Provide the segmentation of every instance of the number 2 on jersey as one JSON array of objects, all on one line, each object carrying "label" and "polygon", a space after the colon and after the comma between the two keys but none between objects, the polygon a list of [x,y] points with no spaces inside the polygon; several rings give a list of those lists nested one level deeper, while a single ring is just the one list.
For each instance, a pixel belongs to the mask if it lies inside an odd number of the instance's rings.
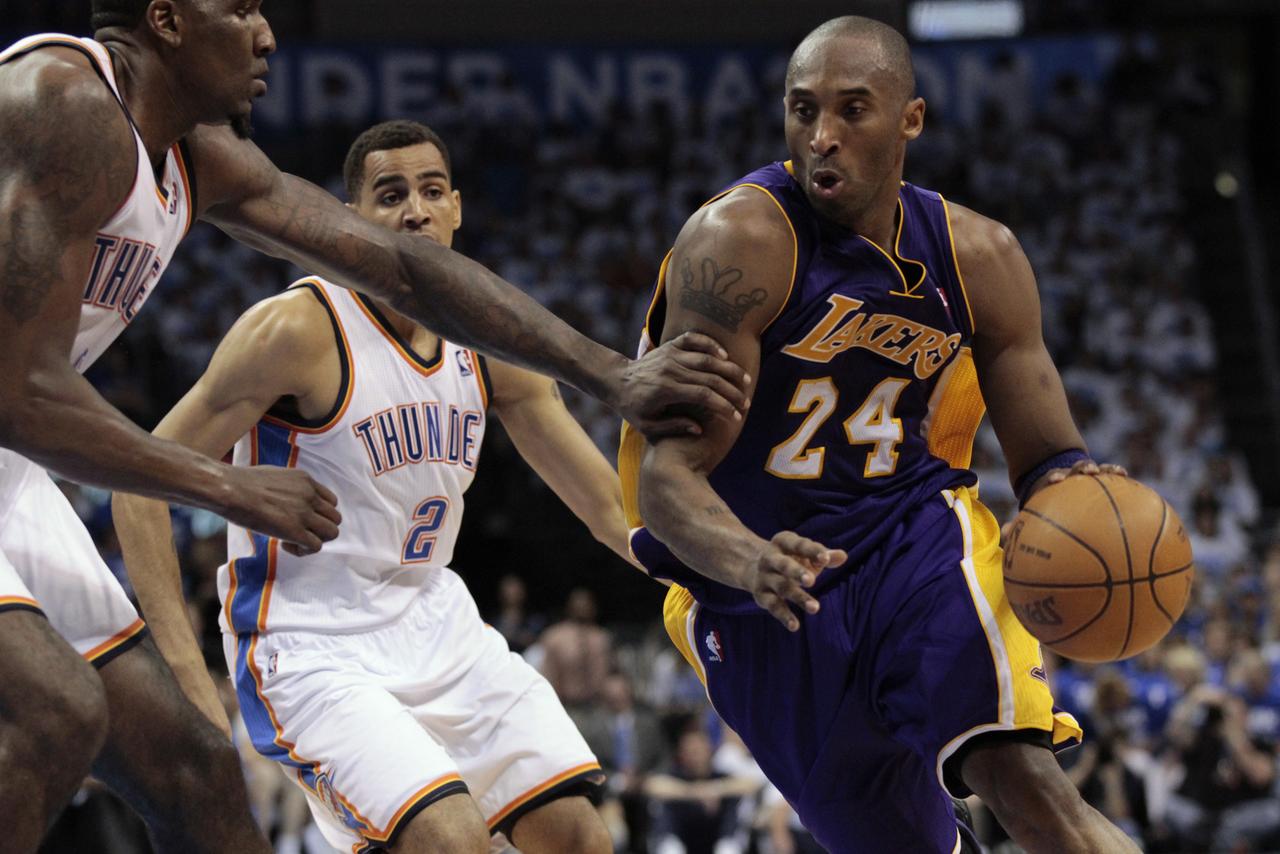
[{"label": "number 2 on jersey", "polygon": [[[833,413],[837,404],[838,392],[830,378],[800,380],[787,411],[794,413],[809,412],[794,434],[771,450],[765,469],[773,475],[788,479],[815,479],[822,475],[826,447],[808,448],[809,444],[820,427]],[[902,378],[889,378],[880,382],[857,409],[843,424],[850,445],[871,444],[864,467],[864,477],[869,478],[890,475],[895,471],[898,457],[896,447],[903,439],[902,421],[892,415],[899,397],[910,381]]]},{"label": "number 2 on jersey", "polygon": [[402,564],[429,562],[436,543],[436,534],[442,526],[449,508],[449,500],[442,496],[436,496],[422,501],[415,510],[412,518],[415,523],[406,537],[402,555]]}]

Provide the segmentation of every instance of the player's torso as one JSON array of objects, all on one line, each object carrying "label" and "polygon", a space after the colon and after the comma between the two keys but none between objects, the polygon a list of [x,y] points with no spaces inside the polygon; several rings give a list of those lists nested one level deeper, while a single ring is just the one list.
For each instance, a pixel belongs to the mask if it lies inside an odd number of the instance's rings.
[{"label": "player's torso", "polygon": [[404,612],[426,582],[427,574],[449,563],[463,512],[463,495],[473,479],[485,427],[488,394],[483,361],[476,353],[441,339],[437,353],[417,355],[367,299],[316,279],[305,280],[327,306],[343,351],[343,389],[328,417],[315,423],[278,415],[267,415],[234,449],[236,465],[269,464],[301,468],[336,494],[342,518],[339,535],[316,554],[300,559],[280,549],[278,542],[230,525],[228,535],[228,564],[220,570],[219,589],[224,601],[223,628],[239,632],[282,630],[355,631],[385,624]]},{"label": "player's torso", "polygon": [[[984,410],[968,345],[972,321],[955,264],[945,204],[937,193],[902,185],[894,243],[885,248],[817,217],[784,164],[776,163],[748,175],[733,186],[749,185],[771,195],[788,218],[795,236],[795,275],[786,303],[762,336],[761,362],[752,404],[737,442],[711,475],[710,483],[747,526],[766,538],[780,530],[793,530],[854,554],[861,553],[921,498],[949,486],[975,482],[967,470],[973,437]],[[646,333],[657,341],[665,305],[661,281]],[[625,439],[619,468],[628,468]]]},{"label": "player's torso", "polygon": [[[83,289],[80,325],[70,357],[77,370],[85,371],[133,319],[158,282],[175,249],[190,226],[193,213],[193,187],[181,143],[169,150],[160,174],[155,173],[136,129],[133,130],[136,158],[134,182],[128,196],[101,229],[94,242],[91,268]],[[109,53],[99,42],[59,34],[44,34],[24,38],[0,53],[0,64],[31,52],[55,46],[73,48],[88,57],[115,97],[119,99]]]}]

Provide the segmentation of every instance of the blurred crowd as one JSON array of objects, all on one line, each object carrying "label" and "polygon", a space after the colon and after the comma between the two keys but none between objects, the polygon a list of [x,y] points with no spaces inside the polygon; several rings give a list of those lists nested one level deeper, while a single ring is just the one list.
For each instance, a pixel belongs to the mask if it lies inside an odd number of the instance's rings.
[{"label": "blurred crowd", "polygon": [[[909,149],[907,178],[1007,223],[1018,235],[1039,276],[1047,339],[1094,458],[1123,465],[1170,500],[1186,523],[1197,559],[1197,579],[1188,612],[1165,643],[1133,660],[1106,667],[1047,661],[1059,704],[1083,720],[1087,742],[1062,758],[1087,800],[1154,852],[1280,850],[1280,800],[1276,796],[1280,716],[1280,539],[1270,539],[1247,467],[1228,439],[1214,388],[1215,346],[1209,320],[1193,286],[1198,254],[1183,185],[1189,167],[1179,125],[1188,113],[1212,123],[1219,81],[1194,57],[1169,58],[1134,40],[1101,84],[1064,75],[1041,103],[1014,109],[996,86],[977,126],[965,127],[931,110],[924,136]],[[738,175],[783,156],[781,111],[747,109],[714,125],[655,106],[638,115],[621,108],[602,129],[541,124],[513,80],[479,98],[448,89],[426,119],[449,142],[467,216],[457,247],[525,289],[586,333],[625,352],[633,350],[659,262],[688,212]],[[781,853],[819,851],[733,733],[719,724],[697,679],[667,639],[654,612],[599,623],[595,595],[612,582],[606,572],[591,589],[574,589],[555,618],[529,601],[536,578],[510,574],[483,601],[487,619],[552,682],[610,775],[602,812],[619,850],[660,854]],[[279,290],[298,273],[235,244],[213,230],[197,229],[123,347],[109,352],[91,376],[106,395],[144,424],[153,423],[202,370],[222,333],[246,305]],[[192,616],[208,641],[211,667],[220,666],[212,572],[223,556],[222,523],[208,513],[174,510]],[[247,748],[243,751],[256,812],[283,852],[328,852],[309,824],[304,803],[283,776]],[[1015,509],[998,444],[985,426],[974,451],[984,499],[1003,521]],[[315,174],[331,174],[358,128],[330,128],[281,158]],[[127,586],[104,494],[67,485],[108,561]],[[87,790],[58,833],[110,821],[137,837],[136,821]],[[569,399],[597,442],[611,454],[617,441],[617,421],[593,401],[574,395]],[[1008,844],[990,816],[974,803],[981,836],[995,851]],[[482,518],[520,512],[496,502],[471,511]]]}]

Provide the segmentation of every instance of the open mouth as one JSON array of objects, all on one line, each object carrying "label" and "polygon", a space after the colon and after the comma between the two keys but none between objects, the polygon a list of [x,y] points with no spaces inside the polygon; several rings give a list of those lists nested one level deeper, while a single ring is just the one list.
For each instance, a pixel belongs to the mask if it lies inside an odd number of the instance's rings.
[{"label": "open mouth", "polygon": [[815,192],[822,198],[834,198],[839,192],[845,182],[840,174],[830,169],[817,169],[810,175],[810,182]]}]

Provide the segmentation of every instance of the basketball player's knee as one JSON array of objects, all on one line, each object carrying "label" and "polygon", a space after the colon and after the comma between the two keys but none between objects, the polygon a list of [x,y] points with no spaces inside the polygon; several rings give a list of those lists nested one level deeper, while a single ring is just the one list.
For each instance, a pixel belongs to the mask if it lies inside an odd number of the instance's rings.
[{"label": "basketball player's knee", "polygon": [[243,786],[242,773],[238,754],[234,746],[214,727],[202,718],[199,727],[194,727],[171,771],[177,789],[192,792],[208,791],[211,786],[224,791],[230,786]]},{"label": "basketball player's knee", "polygon": [[464,799],[460,796],[450,796],[433,805],[414,817],[401,833],[399,839],[391,849],[394,854],[476,854],[489,854],[490,833],[483,818],[469,798]]},{"label": "basketball player's knee", "polygon": [[612,839],[607,829],[596,813],[592,810],[566,826],[562,842],[563,847],[559,849],[569,854],[608,854],[613,850]]},{"label": "basketball player's knee", "polygon": [[85,664],[82,672],[78,670],[56,684],[51,683],[48,691],[24,704],[28,713],[20,717],[21,725],[46,761],[50,750],[64,757],[76,760],[93,759],[102,747],[108,733],[109,715],[105,690],[101,681],[89,665]]},{"label": "basketball player's knee", "polygon": [[964,780],[993,812],[1015,841],[1046,837],[1056,840],[1062,851],[1085,851],[1089,848],[1083,830],[1087,823],[1089,810],[1076,788],[1061,770],[1051,752],[1042,747],[1015,743],[996,743],[977,747],[966,756],[961,771]]},{"label": "basketball player's knee", "polygon": [[598,813],[586,798],[570,798],[555,801],[539,810],[531,812],[518,821],[512,831],[512,840],[521,850],[536,854],[610,854],[613,850],[613,842],[608,830]]}]

